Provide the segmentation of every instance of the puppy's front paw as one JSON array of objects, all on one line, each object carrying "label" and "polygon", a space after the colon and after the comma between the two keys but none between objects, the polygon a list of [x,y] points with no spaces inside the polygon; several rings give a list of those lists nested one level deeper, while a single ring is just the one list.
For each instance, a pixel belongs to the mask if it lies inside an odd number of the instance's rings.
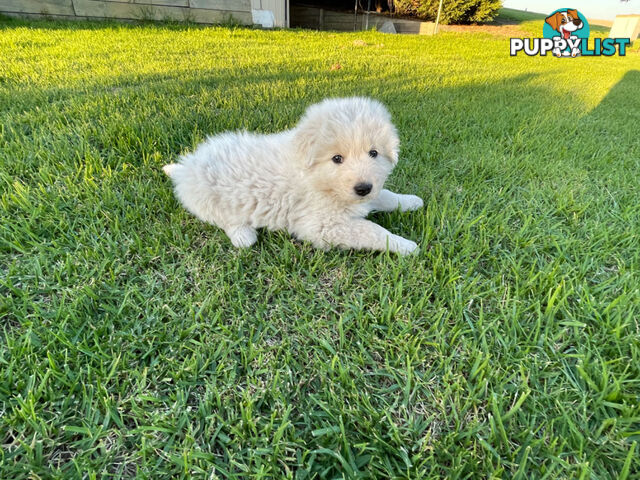
[{"label": "puppy's front paw", "polygon": [[397,253],[401,255],[417,254],[419,251],[418,245],[412,241],[398,236],[394,236],[389,242],[389,250]]},{"label": "puppy's front paw", "polygon": [[238,248],[247,248],[253,245],[257,240],[257,235],[256,230],[248,226],[242,226],[235,229],[226,232],[228,235],[233,245]]},{"label": "puppy's front paw", "polygon": [[402,195],[400,199],[400,203],[401,211],[408,211],[417,210],[423,207],[424,203],[422,199],[415,195]]}]

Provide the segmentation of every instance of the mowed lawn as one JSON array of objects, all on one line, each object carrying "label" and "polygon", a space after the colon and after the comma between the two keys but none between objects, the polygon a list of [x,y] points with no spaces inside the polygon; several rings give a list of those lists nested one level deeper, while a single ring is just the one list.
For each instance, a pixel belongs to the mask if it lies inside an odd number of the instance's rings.
[{"label": "mowed lawn", "polygon": [[[99,478],[297,478],[397,478],[638,479],[640,461],[640,55],[636,46],[623,58],[510,57],[508,37],[483,33],[444,33],[435,37],[142,24],[64,23],[2,19],[0,29],[0,479]],[[365,95],[382,100],[392,113],[401,137],[401,159],[389,182],[390,188],[425,198],[424,211],[372,215],[377,223],[420,244],[420,254],[411,257],[365,252],[317,251],[283,233],[261,232],[256,246],[236,251],[221,231],[192,217],[178,205],[161,167],[212,134],[233,128],[272,133],[293,126],[308,105],[329,96]]]}]

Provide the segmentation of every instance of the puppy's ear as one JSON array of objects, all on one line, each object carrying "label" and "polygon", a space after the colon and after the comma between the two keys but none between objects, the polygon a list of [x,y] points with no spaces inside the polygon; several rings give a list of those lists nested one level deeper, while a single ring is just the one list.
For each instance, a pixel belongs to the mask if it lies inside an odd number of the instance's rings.
[{"label": "puppy's ear", "polygon": [[398,160],[398,151],[397,149],[393,151],[390,157],[390,161],[391,160],[393,165],[395,166],[397,164]]},{"label": "puppy's ear", "polygon": [[322,138],[324,127],[324,123],[317,109],[312,106],[307,111],[294,130],[293,137],[294,144],[296,149],[296,153],[303,164],[308,167],[312,165],[316,159],[316,153],[318,141]]},{"label": "puppy's ear", "polygon": [[398,161],[399,147],[399,138],[395,127],[390,123],[387,128],[389,129],[386,133],[386,143],[385,148],[387,156],[395,167]]},{"label": "puppy's ear", "polygon": [[577,10],[573,9],[568,9],[567,12],[574,20],[577,19],[579,19],[579,14],[578,16]]},{"label": "puppy's ear", "polygon": [[562,14],[559,12],[556,13],[548,17],[546,17],[545,22],[551,26],[555,32],[558,28],[561,22]]}]

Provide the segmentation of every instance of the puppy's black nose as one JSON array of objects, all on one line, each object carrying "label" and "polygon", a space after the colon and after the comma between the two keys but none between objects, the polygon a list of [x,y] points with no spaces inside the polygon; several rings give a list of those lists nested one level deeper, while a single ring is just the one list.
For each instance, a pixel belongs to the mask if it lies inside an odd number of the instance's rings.
[{"label": "puppy's black nose", "polygon": [[574,25],[578,26],[579,24],[580,26],[581,20],[579,18],[578,19],[574,19],[573,21]]},{"label": "puppy's black nose", "polygon": [[355,185],[354,189],[358,196],[365,196],[371,192],[372,188],[372,184],[368,183],[359,183]]}]

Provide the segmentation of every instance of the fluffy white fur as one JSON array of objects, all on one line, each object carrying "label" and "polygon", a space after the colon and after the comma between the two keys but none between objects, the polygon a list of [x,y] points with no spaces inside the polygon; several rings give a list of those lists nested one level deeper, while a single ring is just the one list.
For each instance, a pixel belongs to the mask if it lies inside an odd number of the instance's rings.
[{"label": "fluffy white fur", "polygon": [[[382,104],[372,99],[356,98],[329,99],[311,106],[295,128],[278,134],[225,133],[210,137],[193,152],[182,156],[179,163],[164,166],[164,171],[173,180],[176,196],[185,208],[200,219],[223,228],[235,247],[248,247],[257,241],[256,229],[265,227],[271,230],[286,230],[296,237],[310,242],[316,247],[325,249],[331,246],[356,249],[387,250],[407,255],[418,250],[416,243],[393,234],[382,227],[364,218],[370,211],[416,210],[424,205],[418,196],[397,194],[381,187],[397,162],[399,140],[389,114]],[[371,192],[363,196],[362,184],[371,184]],[[342,163],[335,163],[336,155],[342,156]],[[360,195],[354,189],[360,185]]]}]

